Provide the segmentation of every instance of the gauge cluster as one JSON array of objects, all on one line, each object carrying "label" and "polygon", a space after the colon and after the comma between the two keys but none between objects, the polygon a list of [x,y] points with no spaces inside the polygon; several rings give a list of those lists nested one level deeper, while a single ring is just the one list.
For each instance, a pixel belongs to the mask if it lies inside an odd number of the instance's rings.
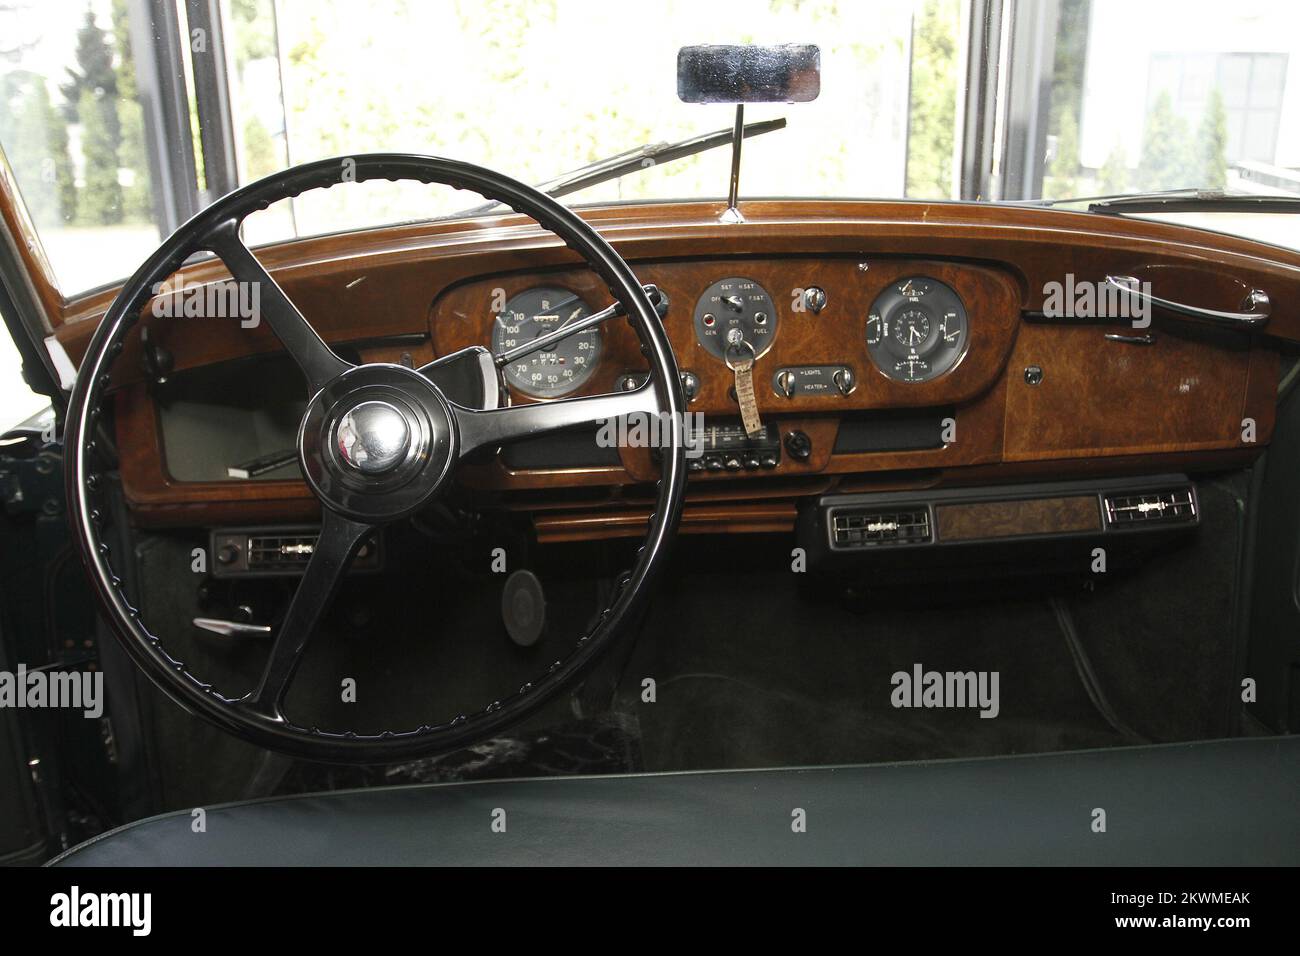
[{"label": "gauge cluster", "polygon": [[[661,315],[683,370],[689,404],[712,414],[735,413],[739,407],[735,389],[744,361],[750,360],[764,413],[882,407],[881,401],[909,401],[897,387],[915,391],[916,401],[948,401],[947,395],[971,395],[998,370],[992,365],[1015,323],[1008,281],[980,268],[919,260],[911,263],[872,262],[846,259],[749,260],[731,270],[721,261],[638,264],[637,277],[656,286],[673,303]],[[478,339],[462,337],[441,325],[439,353],[488,342],[493,353],[510,352],[516,356],[500,368],[501,381],[517,399],[543,401],[624,388],[644,378],[645,356],[626,319],[614,318],[557,339],[552,334],[610,307],[608,287],[586,273],[562,272],[510,286],[505,294],[487,280],[465,287],[446,303],[446,314],[473,315],[471,296],[501,294],[505,300],[485,318]],[[974,371],[947,381],[972,351],[969,302],[980,301],[982,340]],[[991,301],[1008,303],[1007,315],[986,320]],[[544,336],[552,342],[529,351],[529,343]],[[919,386],[945,380],[939,392]]]},{"label": "gauge cluster", "polygon": [[[602,329],[598,326],[561,339],[548,348],[526,354],[502,368],[507,384],[522,394],[536,398],[552,398],[568,395],[583,385],[592,375],[600,359],[603,343]],[[575,323],[591,314],[591,309],[581,296],[559,287],[540,286],[525,290],[511,297],[494,320],[492,334],[492,352],[497,353],[512,349],[564,325]]]}]

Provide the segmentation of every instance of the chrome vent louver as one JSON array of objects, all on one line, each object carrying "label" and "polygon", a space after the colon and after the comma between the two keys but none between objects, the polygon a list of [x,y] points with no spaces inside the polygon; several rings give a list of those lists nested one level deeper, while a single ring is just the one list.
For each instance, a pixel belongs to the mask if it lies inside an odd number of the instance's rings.
[{"label": "chrome vent louver", "polygon": [[905,508],[849,510],[835,512],[832,521],[833,542],[836,548],[864,548],[895,545],[929,543],[932,534],[929,510],[926,506],[903,507]]},{"label": "chrome vent louver", "polygon": [[317,538],[316,534],[256,534],[249,536],[247,548],[247,568],[251,571],[304,569],[310,560]]},{"label": "chrome vent louver", "polygon": [[1197,507],[1194,491],[1190,485],[1177,488],[1117,494],[1106,494],[1103,499],[1107,525],[1111,527],[1127,527],[1160,523],[1166,524],[1192,522],[1197,519]]},{"label": "chrome vent louver", "polygon": [[[318,539],[318,529],[313,527],[266,526],[253,528],[216,529],[211,533],[210,546],[214,559],[210,570],[215,577],[224,578],[244,576],[260,577],[291,576],[303,574],[310,562]],[[382,567],[382,535],[378,531],[361,543],[349,567],[349,573],[377,571]]]}]

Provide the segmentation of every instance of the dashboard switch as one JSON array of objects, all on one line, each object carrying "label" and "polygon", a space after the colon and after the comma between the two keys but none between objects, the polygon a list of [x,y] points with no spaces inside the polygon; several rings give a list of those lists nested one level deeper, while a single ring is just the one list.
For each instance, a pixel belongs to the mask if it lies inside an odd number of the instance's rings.
[{"label": "dashboard switch", "polygon": [[776,368],[772,375],[771,382],[774,393],[789,400],[822,396],[834,397],[836,393],[844,397],[856,388],[856,376],[851,366],[839,364],[827,365],[803,365]]},{"label": "dashboard switch", "polygon": [[691,371],[681,371],[680,378],[684,394],[688,401],[692,401],[699,395],[700,381],[697,375]]},{"label": "dashboard switch", "polygon": [[[648,372],[627,372],[622,374],[616,379],[615,388],[621,391],[633,391],[645,384],[648,379]],[[692,401],[699,395],[700,383],[698,375],[690,370],[681,370],[679,376],[685,397],[688,401]]]},{"label": "dashboard switch", "polygon": [[825,307],[827,303],[827,295],[824,289],[818,286],[810,286],[805,289],[802,296],[805,309],[815,315],[819,314]]},{"label": "dashboard switch", "polygon": [[812,450],[812,442],[808,435],[801,430],[795,430],[790,432],[785,436],[784,443],[787,451],[793,459],[800,461],[806,461],[810,458]]}]

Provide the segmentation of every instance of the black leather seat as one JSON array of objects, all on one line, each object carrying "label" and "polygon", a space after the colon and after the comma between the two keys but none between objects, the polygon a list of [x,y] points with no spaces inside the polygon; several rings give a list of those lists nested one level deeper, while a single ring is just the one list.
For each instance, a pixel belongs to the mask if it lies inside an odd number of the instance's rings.
[{"label": "black leather seat", "polygon": [[[1202,864],[1294,864],[1300,861],[1300,737],[1246,739],[1035,756],[814,769],[535,779],[338,792],[207,808],[206,833],[194,834],[188,810],[143,820],[89,841],[52,861],[61,866],[405,864]],[[1106,811],[1106,833],[1092,832],[1095,807]],[[806,812],[806,833],[791,830],[796,808]],[[493,832],[497,811],[504,811],[505,833]]]}]

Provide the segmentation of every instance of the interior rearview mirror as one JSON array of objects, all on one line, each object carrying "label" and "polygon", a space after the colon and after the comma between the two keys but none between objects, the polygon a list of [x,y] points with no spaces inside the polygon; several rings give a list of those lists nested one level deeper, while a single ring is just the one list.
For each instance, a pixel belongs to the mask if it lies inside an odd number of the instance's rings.
[{"label": "interior rearview mirror", "polygon": [[678,54],[677,84],[679,98],[686,103],[741,103],[808,102],[816,99],[820,91],[820,49],[814,44],[783,44],[770,46],[748,45],[702,45],[682,47]]}]

